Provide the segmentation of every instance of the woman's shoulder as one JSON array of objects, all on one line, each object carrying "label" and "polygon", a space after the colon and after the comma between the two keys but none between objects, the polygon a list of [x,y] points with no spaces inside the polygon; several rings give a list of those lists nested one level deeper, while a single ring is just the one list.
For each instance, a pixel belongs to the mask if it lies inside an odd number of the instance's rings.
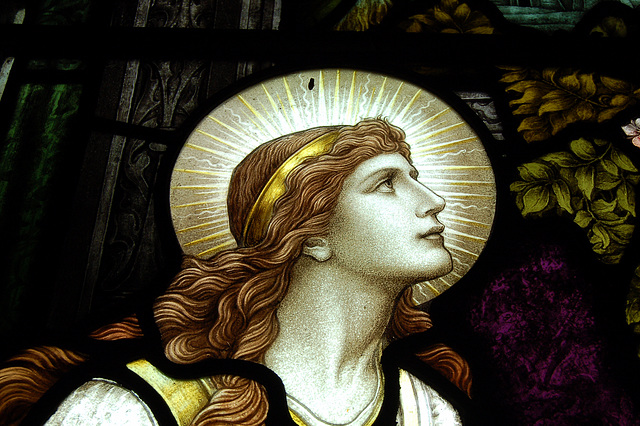
[{"label": "woman's shoulder", "polygon": [[210,377],[203,377],[196,379],[184,380],[175,378],[167,375],[146,359],[140,359],[126,364],[127,368],[140,377],[156,391],[162,398],[165,401],[179,425],[190,424],[192,420],[197,414],[208,402],[216,391]]},{"label": "woman's shoulder", "polygon": [[405,370],[401,369],[399,375],[400,393],[399,397],[400,401],[398,415],[398,424],[406,425],[410,425],[414,424],[419,425],[427,424],[436,426],[441,425],[453,426],[462,425],[462,421],[458,412],[451,403],[444,398],[439,392],[412,374]]},{"label": "woman's shoulder", "polygon": [[84,426],[101,425],[131,425],[154,426],[158,424],[151,410],[137,394],[113,381],[101,378],[95,378],[82,384],[64,399],[55,412],[45,424],[49,425],[72,424],[80,424]]},{"label": "woman's shoulder", "polygon": [[100,371],[107,374],[95,374],[82,381],[76,381],[76,385],[66,392],[64,399],[55,404],[55,411],[44,424],[51,425],[65,424],[100,425],[149,425],[168,424],[187,425],[206,404],[215,391],[209,378],[182,380],[169,376],[146,359],[139,359],[128,363],[118,370]]},{"label": "woman's shoulder", "polygon": [[[483,424],[483,410],[470,397],[468,393],[457,386],[443,372],[423,360],[420,356],[426,348],[436,347],[444,340],[442,335],[435,330],[429,331],[397,341],[384,350],[382,360],[388,382],[389,395],[399,409],[397,418],[404,417],[404,422],[398,421],[398,424],[467,425]],[[398,383],[399,387],[395,389],[394,382]]]}]

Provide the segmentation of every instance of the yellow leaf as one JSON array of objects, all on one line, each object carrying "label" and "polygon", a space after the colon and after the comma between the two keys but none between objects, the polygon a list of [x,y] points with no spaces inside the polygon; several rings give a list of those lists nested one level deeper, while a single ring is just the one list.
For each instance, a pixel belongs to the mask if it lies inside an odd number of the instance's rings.
[{"label": "yellow leaf", "polygon": [[567,111],[560,111],[562,112],[550,113],[547,116],[551,127],[553,136],[554,135],[561,130],[565,128],[572,122],[567,116],[571,114],[569,110],[568,114]]},{"label": "yellow leaf", "polygon": [[590,73],[591,74],[579,74],[578,77],[581,87],[578,93],[585,98],[590,98],[596,93],[597,89],[594,78],[594,75]]},{"label": "yellow leaf", "polygon": [[615,92],[622,93],[627,93],[633,90],[633,85],[628,82],[618,79],[605,76],[600,76],[599,78],[603,85],[607,88]]},{"label": "yellow leaf", "polygon": [[422,14],[419,14],[409,17],[410,20],[415,21],[416,21],[427,24],[428,23],[432,22],[430,18],[427,17],[427,15]]},{"label": "yellow leaf", "polygon": [[407,27],[405,29],[406,32],[415,33],[421,32],[423,31],[423,27],[422,26],[419,22],[414,20],[415,21],[412,21],[410,25]]},{"label": "yellow leaf", "polygon": [[615,115],[623,109],[624,108],[608,108],[598,112],[597,119],[598,122],[600,123],[604,121],[612,119]]},{"label": "yellow leaf", "polygon": [[524,80],[515,83],[509,86],[504,90],[508,91],[512,91],[524,93],[528,89],[534,89],[541,92],[540,97],[549,91],[548,87],[543,83],[533,80]]},{"label": "yellow leaf", "polygon": [[441,4],[444,9],[449,13],[452,13],[457,8],[459,4],[459,0],[442,0]]},{"label": "yellow leaf", "polygon": [[558,68],[546,68],[542,70],[542,78],[547,81],[552,82],[554,77],[558,70]]},{"label": "yellow leaf", "polygon": [[539,115],[550,112],[563,111],[569,109],[574,106],[577,100],[575,97],[567,96],[566,92],[560,91],[554,91],[547,94],[543,97],[543,102],[539,109]]},{"label": "yellow leaf", "polygon": [[474,11],[470,16],[466,24],[467,28],[487,27],[492,27],[491,23],[487,17],[478,11]]},{"label": "yellow leaf", "polygon": [[521,104],[531,104],[540,105],[546,93],[545,91],[537,87],[532,86],[526,89],[520,98],[510,101],[510,106]]},{"label": "yellow leaf", "polygon": [[547,127],[542,127],[539,129],[531,130],[527,130],[523,132],[523,137],[527,143],[542,141],[548,139],[551,135]]},{"label": "yellow leaf", "polygon": [[469,7],[466,3],[462,3],[456,8],[453,14],[453,18],[459,22],[465,22],[471,13],[471,11]]},{"label": "yellow leaf", "polygon": [[573,72],[572,74],[560,77],[558,80],[559,86],[563,87],[572,92],[577,92],[580,88],[580,82],[576,75],[578,72]]},{"label": "yellow leaf", "polygon": [[486,27],[480,27],[474,28],[468,31],[466,31],[466,33],[475,34],[493,34],[494,32],[494,28],[488,27],[484,26]]},{"label": "yellow leaf", "polygon": [[523,80],[525,77],[526,79],[527,74],[526,70],[524,71],[512,72],[504,74],[502,78],[501,77],[500,82],[507,83],[512,83]]},{"label": "yellow leaf", "polygon": [[631,103],[635,103],[635,101],[627,95],[623,94],[618,94],[611,98],[610,105],[616,107],[623,107],[627,106],[627,104]]},{"label": "yellow leaf", "polygon": [[521,115],[525,114],[528,115],[537,114],[538,110],[538,106],[534,104],[522,104],[515,110],[513,112],[514,115]]},{"label": "yellow leaf", "polygon": [[449,14],[438,7],[434,7],[434,16],[437,21],[441,23],[445,24],[450,27],[455,27],[455,25],[450,15]]},{"label": "yellow leaf", "polygon": [[519,132],[527,130],[540,130],[545,128],[546,126],[545,120],[541,118],[536,116],[531,116],[533,117],[528,117],[524,118],[517,129]]},{"label": "yellow leaf", "polygon": [[595,109],[594,109],[593,105],[587,102],[581,102],[575,106],[574,110],[575,110],[579,120],[584,121],[589,121],[593,120],[596,113]]},{"label": "yellow leaf", "polygon": [[517,72],[523,71],[527,71],[527,68],[517,65],[498,65],[497,68],[500,69],[507,71],[519,71]]}]

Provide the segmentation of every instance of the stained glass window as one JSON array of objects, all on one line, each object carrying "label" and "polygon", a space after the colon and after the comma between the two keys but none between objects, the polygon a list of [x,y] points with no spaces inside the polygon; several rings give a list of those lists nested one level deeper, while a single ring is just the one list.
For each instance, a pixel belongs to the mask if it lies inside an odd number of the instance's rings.
[{"label": "stained glass window", "polygon": [[[146,0],[132,1],[52,0],[27,3],[15,0],[0,6],[0,124],[4,142],[0,148],[0,225],[5,252],[0,261],[0,331],[4,338],[3,359],[22,348],[45,344],[75,344],[96,329],[134,314],[147,317],[154,298],[163,293],[179,269],[183,251],[173,225],[169,197],[172,171],[181,149],[200,120],[223,101],[263,81],[309,70],[354,70],[402,79],[450,100],[477,128],[495,177],[495,220],[488,227],[485,248],[455,286],[423,305],[441,335],[469,362],[473,376],[473,399],[494,424],[637,424],[639,415],[640,258],[638,254],[636,192],[640,178],[640,87],[634,59],[639,20],[636,1],[546,0]],[[292,101],[265,90],[264,105],[250,99],[244,102],[259,111],[242,119],[259,121],[262,109],[291,107]],[[457,218],[463,229],[479,217],[470,201]],[[461,231],[449,243],[471,244],[477,236]],[[320,77],[297,84],[320,93]],[[364,95],[363,85],[351,85],[353,98]],[[451,147],[435,152],[444,157],[460,153]],[[381,96],[382,84],[366,96]],[[404,113],[391,107],[382,116]],[[344,85],[353,75],[341,73]]]}]

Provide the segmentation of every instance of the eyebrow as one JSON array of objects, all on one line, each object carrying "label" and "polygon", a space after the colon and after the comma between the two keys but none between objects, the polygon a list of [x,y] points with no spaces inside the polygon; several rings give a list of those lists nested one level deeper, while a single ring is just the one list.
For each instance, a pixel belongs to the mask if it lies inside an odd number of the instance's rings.
[{"label": "eyebrow", "polygon": [[[362,180],[363,183],[367,184],[369,181],[380,178],[398,174],[407,171],[403,168],[397,167],[385,167],[385,168],[377,170],[365,176]],[[412,165],[411,165],[408,172],[411,177],[417,177],[419,174],[418,170]]]}]

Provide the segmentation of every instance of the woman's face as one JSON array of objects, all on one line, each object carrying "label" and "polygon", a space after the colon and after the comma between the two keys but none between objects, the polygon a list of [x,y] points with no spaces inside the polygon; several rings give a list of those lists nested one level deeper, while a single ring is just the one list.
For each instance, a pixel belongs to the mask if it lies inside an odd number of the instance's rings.
[{"label": "woman's face", "polygon": [[397,280],[403,284],[410,284],[442,276],[452,269],[451,254],[445,249],[442,234],[444,227],[435,217],[445,206],[445,200],[417,181],[417,171],[401,154],[381,154],[362,163],[346,179],[331,221],[327,241],[331,250],[333,263],[352,272],[378,278]]}]

